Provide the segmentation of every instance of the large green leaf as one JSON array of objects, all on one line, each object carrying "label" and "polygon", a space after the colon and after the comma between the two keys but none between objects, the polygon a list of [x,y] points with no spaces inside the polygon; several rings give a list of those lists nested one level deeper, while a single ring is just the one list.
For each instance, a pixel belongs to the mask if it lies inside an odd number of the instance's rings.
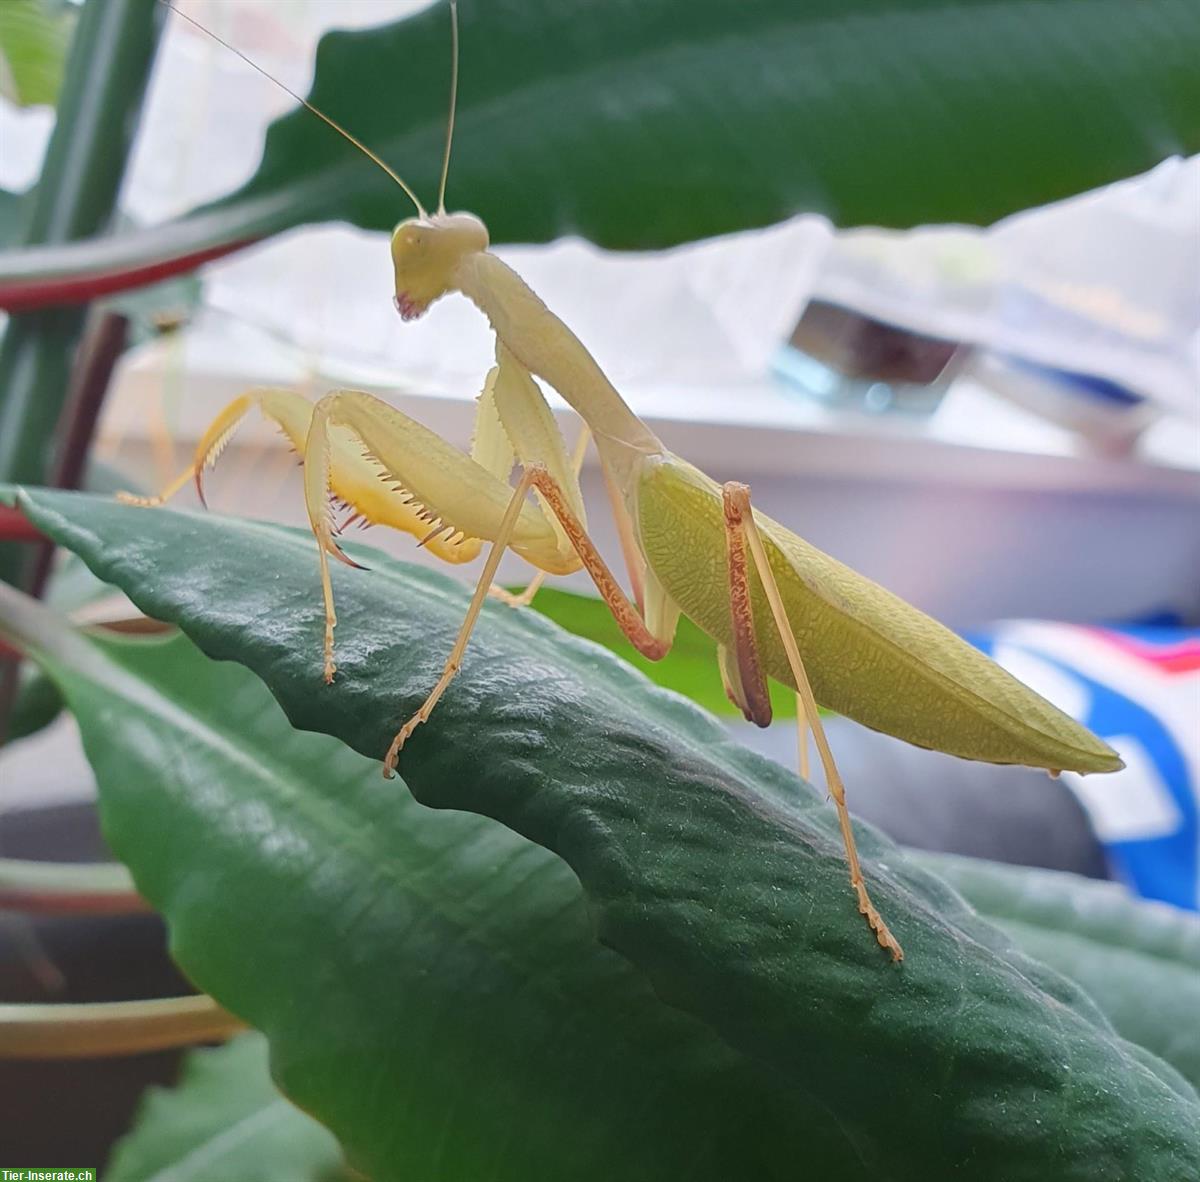
[{"label": "large green leaf", "polygon": [[[17,691],[8,720],[5,741],[14,741],[37,732],[50,724],[58,717],[62,705],[61,696],[51,680],[36,665],[26,662],[19,669]],[[76,555],[63,552],[51,575],[43,599],[58,612],[68,614],[115,593],[114,589],[97,580]],[[83,486],[87,491],[109,494],[119,491],[144,492],[137,482],[100,461],[92,460],[86,469]]]},{"label": "large green leaf", "polygon": [[486,818],[422,809],[399,784],[382,781],[375,764],[327,737],[294,733],[261,682],[238,666],[206,660],[185,638],[134,642],[74,634],[45,608],[0,587],[0,616],[56,678],[79,724],[98,782],[106,837],[133,870],[137,889],[168,917],[173,955],[193,980],[270,1037],[275,1075],[289,1096],[328,1125],[374,1182],[483,1178],[515,1182],[541,1177],[656,1182],[682,1165],[690,1178],[715,1182],[741,1175],[784,1179],[799,1156],[810,1156],[837,1178],[863,1179],[850,1147],[807,1096],[777,1088],[698,1022],[660,1003],[634,969],[597,943],[578,882],[561,861]]},{"label": "large green leaf", "polygon": [[[461,92],[449,204],[481,214],[496,241],[542,241],[574,233],[617,248],[659,247],[777,221],[802,210],[825,213],[839,225],[993,221],[1003,215],[1142,171],[1170,154],[1200,150],[1200,7],[1191,0],[650,0],[614,4],[610,0],[462,0]],[[242,190],[170,231],[0,260],[0,304],[39,299],[37,277],[77,275],[99,284],[158,260],[179,264],[305,222],[338,219],[387,230],[413,209],[387,177],[309,113],[297,111],[271,128],[260,170]],[[408,20],[373,30],[329,33],[320,44],[312,100],[398,169],[432,208],[440,169],[449,71],[449,19],[445,2]]]},{"label": "large green leaf", "polygon": [[141,1101],[133,1130],[118,1143],[104,1172],[105,1182],[284,1182],[328,1182],[349,1178],[338,1142],[328,1131],[281,1096],[272,1083],[267,1066],[266,1040],[258,1033],[246,1033],[220,1048],[195,1051],[188,1055],[179,1084],[173,1089],[153,1088]]},{"label": "large green leaf", "polygon": [[[412,793],[427,804],[488,814],[565,858],[581,882],[601,937],[645,973],[661,997],[695,1016],[769,1074],[783,1095],[817,1097],[868,1172],[893,1179],[1179,1179],[1200,1162],[1200,1102],[1179,1075],[1147,1052],[1118,1038],[1089,999],[1064,979],[1020,954],[936,879],[910,865],[896,848],[865,827],[858,833],[867,875],[909,958],[897,969],[871,942],[851,900],[831,811],[802,782],[733,743],[716,722],[682,700],[655,689],[609,654],[563,633],[535,614],[489,605],[454,687],[406,749],[402,770]],[[322,688],[319,598],[311,538],[262,525],[167,512],[149,513],[90,498],[38,491],[21,498],[32,520],[152,614],[181,624],[208,654],[246,663],[266,681],[297,726],[331,732],[366,754],[382,753],[398,720],[418,704],[432,683],[461,617],[466,593],[446,579],[375,556],[373,573],[338,571],[340,680]],[[337,849],[298,848],[296,864],[336,881],[342,873]],[[392,985],[360,974],[356,984],[376,1006]],[[230,821],[230,829],[267,816],[251,808]],[[355,962],[366,966],[379,952],[367,938]],[[846,1170],[814,1163],[815,1177],[840,1178]],[[227,920],[216,915],[210,940]]]},{"label": "large green leaf", "polygon": [[1200,918],[1166,905],[1133,901],[1123,887],[1050,871],[1005,866],[973,859],[925,855],[920,859],[957,888],[977,908],[1007,931],[1026,952],[1082,984],[1123,1036],[1142,1045],[1176,1067],[1195,1087],[1200,1086]]},{"label": "large green leaf", "polygon": [[[1200,9],[1188,0],[857,0],[648,0],[614,7],[610,0],[530,0],[506,6],[466,0],[461,5],[461,89],[451,190],[452,205],[480,213],[500,241],[538,241],[577,232],[610,247],[662,246],[780,220],[799,210],[822,212],[841,225],[965,221],[981,223],[1142,170],[1170,153],[1200,149]],[[381,30],[327,35],[320,47],[312,100],[380,153],[431,203],[435,198],[446,102],[448,19],[445,3]],[[336,217],[384,230],[411,211],[387,179],[304,111],[273,126],[259,173],[227,206],[276,201],[290,223]]]}]

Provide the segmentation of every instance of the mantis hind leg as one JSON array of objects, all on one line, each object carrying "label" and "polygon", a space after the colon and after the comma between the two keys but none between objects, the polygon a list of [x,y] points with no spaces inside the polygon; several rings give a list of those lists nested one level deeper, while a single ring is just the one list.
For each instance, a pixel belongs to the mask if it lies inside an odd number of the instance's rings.
[{"label": "mantis hind leg", "polygon": [[748,569],[746,532],[742,523],[742,508],[731,497],[727,486],[724,501],[727,563],[733,643],[733,653],[721,648],[719,656],[724,685],[728,696],[742,711],[745,718],[761,727],[769,726],[772,718],[772,710],[766,677],[760,660],[754,626],[751,586]]},{"label": "mantis hind leg", "polygon": [[795,700],[799,773],[802,779],[810,780],[809,729],[803,696],[797,691]]},{"label": "mantis hind leg", "polygon": [[[810,727],[824,771],[828,789],[836,806],[852,884],[857,896],[859,911],[866,919],[881,946],[890,952],[894,961],[903,960],[903,950],[871,900],[864,879],[846,803],[845,790],[825,734],[807,674],[754,518],[747,486],[731,481],[723,487],[726,528],[729,545],[732,589],[736,553],[740,553],[743,579],[745,575],[745,547],[749,550],[765,593],[798,690],[798,704],[804,709],[799,724],[802,738],[806,739],[805,730]],[[739,672],[757,667],[757,646],[751,619],[749,632],[738,628],[739,604],[733,602],[734,632]],[[742,687],[745,688],[746,673],[742,673]],[[748,590],[744,612],[748,614]]]}]

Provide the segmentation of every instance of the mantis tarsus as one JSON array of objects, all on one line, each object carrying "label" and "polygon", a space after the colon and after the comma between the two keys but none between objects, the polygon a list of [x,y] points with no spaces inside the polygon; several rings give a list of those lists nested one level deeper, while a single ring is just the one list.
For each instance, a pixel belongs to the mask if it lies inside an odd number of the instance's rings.
[{"label": "mantis tarsus", "polygon": [[[496,359],[479,399],[472,453],[464,454],[390,405],[364,392],[336,390],[313,405],[296,392],[260,388],[226,406],[202,438],[190,469],[152,503],[160,503],[212,464],[242,418],[254,407],[283,430],[304,460],[304,499],[318,548],[325,615],[325,681],[333,681],[335,612],[329,557],[351,563],[338,545],[331,495],[364,521],[406,531],[446,562],[465,562],[492,543],[445,671],[418,711],[401,727],[384,758],[385,775],[391,775],[406,740],[431,712],[457,671],[503,552],[510,548],[541,572],[563,575],[585,567],[622,630],[639,652],[655,660],[669,652],[681,611],[715,639],[726,692],[749,720],[766,727],[772,717],[766,678],[773,677],[797,691],[803,764],[810,727],[836,808],[859,910],[895,961],[903,950],[870,900],[860,867],[842,786],[818,713],[817,702],[912,743],[971,759],[1081,772],[1114,771],[1123,765],[1112,749],[940,624],[753,509],[747,485],[718,484],[668,450],[634,414],[578,338],[504,262],[490,252],[488,230],[477,216],[444,209],[457,89],[457,12],[451,0],[453,59],[450,108],[437,212],[429,215],[404,180],[348,132],[296,94],[292,95],[373,160],[402,188],[417,209],[391,236],[396,307],[404,321],[415,319],[448,292],[462,293],[480,309],[496,333]],[[577,473],[535,376],[557,391],[590,429],[608,487],[632,589],[628,597],[589,538]],[[515,463],[522,474],[514,488],[508,483]]]}]

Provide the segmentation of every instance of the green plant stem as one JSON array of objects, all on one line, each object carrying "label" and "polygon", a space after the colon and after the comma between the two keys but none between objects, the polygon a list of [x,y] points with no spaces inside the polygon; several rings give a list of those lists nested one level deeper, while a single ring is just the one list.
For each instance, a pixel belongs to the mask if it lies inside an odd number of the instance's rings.
[{"label": "green plant stem", "polygon": [[[153,0],[87,0],[73,38],[56,123],[38,186],[32,195],[25,244],[63,243],[95,234],[106,226],[115,206],[162,23],[163,8]],[[55,308],[11,318],[0,351],[0,480],[41,483],[50,469],[52,439],[67,395],[68,381],[85,314],[85,308]],[[0,547],[0,578],[12,583],[22,579],[26,566],[25,554],[11,544]]]}]

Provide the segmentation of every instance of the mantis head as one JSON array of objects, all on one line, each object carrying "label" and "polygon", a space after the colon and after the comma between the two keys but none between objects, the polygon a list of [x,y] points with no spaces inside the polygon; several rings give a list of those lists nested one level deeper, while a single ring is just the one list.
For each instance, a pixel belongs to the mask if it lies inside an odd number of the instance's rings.
[{"label": "mantis head", "polygon": [[469,213],[439,214],[408,219],[399,224],[393,234],[391,245],[396,285],[395,305],[404,320],[412,320],[423,314],[430,304],[453,286],[454,271],[464,257],[488,249],[489,239],[487,228],[479,218]]}]

